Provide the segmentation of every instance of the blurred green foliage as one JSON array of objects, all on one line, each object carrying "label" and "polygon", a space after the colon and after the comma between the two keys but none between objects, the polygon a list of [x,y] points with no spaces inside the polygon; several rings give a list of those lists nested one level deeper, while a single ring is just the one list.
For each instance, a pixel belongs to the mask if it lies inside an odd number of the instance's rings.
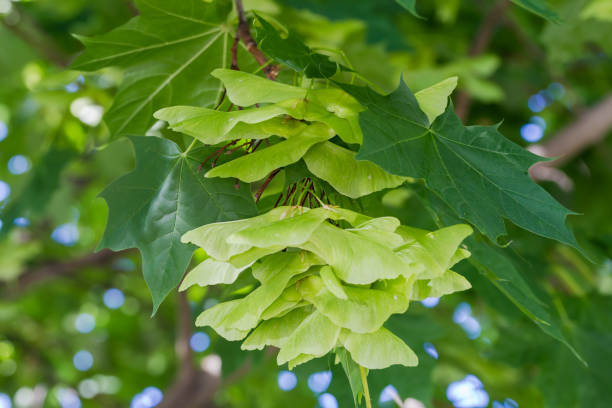
[{"label": "blurred green foliage", "polygon": [[[0,193],[10,187],[7,198],[0,195],[0,388],[19,407],[128,407],[148,386],[158,387],[167,397],[184,364],[175,346],[180,338],[178,296],[172,293],[152,319],[150,294],[142,277],[140,256],[132,251],[91,256],[103,233],[109,211],[98,195],[112,181],[134,169],[134,156],[129,142],[124,137],[110,143],[110,133],[101,118],[113,102],[124,72],[111,67],[88,73],[65,69],[82,48],[72,34],[98,35],[126,22],[137,10],[128,0],[41,0],[10,2],[0,0],[0,120],[0,182]],[[543,186],[565,206],[586,215],[569,218],[580,242],[595,262],[587,261],[576,251],[508,225],[512,241],[504,253],[514,270],[546,305],[537,305],[556,322],[559,332],[587,363],[581,363],[569,348],[544,333],[475,267],[464,261],[459,271],[472,282],[473,290],[444,298],[435,308],[414,303],[405,315],[394,317],[389,323],[417,353],[422,364],[415,368],[392,368],[370,376],[373,400],[380,407],[393,407],[393,402],[378,403],[381,390],[391,383],[402,398],[416,398],[429,407],[451,407],[446,388],[471,373],[481,380],[491,402],[512,398],[522,407],[608,408],[612,369],[612,141],[604,139],[564,165],[563,170],[574,186],[569,191],[549,182]],[[494,1],[439,0],[415,2],[420,20],[393,1],[336,1],[250,0],[244,4],[268,20],[279,22],[315,51],[328,55],[340,65],[346,62],[328,49],[342,49],[356,70],[388,92],[396,87],[401,74],[414,92],[452,75],[459,76],[459,89],[471,95],[472,104],[466,124],[500,124],[502,133],[518,144],[529,145],[521,136],[521,129],[534,115],[527,105],[530,97],[561,83],[564,94],[552,99],[538,116],[545,120],[544,143],[612,90],[612,20],[605,0],[551,0],[548,5],[560,15],[560,22],[549,22],[518,7],[509,7],[496,22],[487,49],[477,55],[469,52]],[[325,359],[296,368],[297,386],[289,392],[278,388],[278,368],[272,351],[244,352],[206,329],[212,343],[206,350],[187,357],[197,367],[218,375],[210,356],[221,356],[221,385],[213,396],[217,407],[313,407],[319,398],[307,385],[311,373],[332,370],[330,389],[341,407],[352,406],[351,390],[340,365]],[[372,215],[392,214],[407,224],[434,229],[438,220],[422,205],[427,198],[417,186],[359,199],[360,210]],[[231,288],[191,289],[186,295],[192,315],[252,283],[240,279]],[[453,312],[466,301],[481,329],[473,340],[453,320]],[[119,288],[126,298],[118,309],[108,308],[103,299],[110,288]],[[84,372],[76,369],[73,358],[80,349],[90,351],[94,364]],[[184,147],[184,136],[153,125],[149,134],[163,135]],[[91,316],[96,321],[91,331],[79,332],[78,316]],[[8,165],[18,154],[26,158],[26,172]],[[434,344],[438,358],[425,352],[424,343]],[[247,53],[239,55],[245,65],[252,64]]]}]

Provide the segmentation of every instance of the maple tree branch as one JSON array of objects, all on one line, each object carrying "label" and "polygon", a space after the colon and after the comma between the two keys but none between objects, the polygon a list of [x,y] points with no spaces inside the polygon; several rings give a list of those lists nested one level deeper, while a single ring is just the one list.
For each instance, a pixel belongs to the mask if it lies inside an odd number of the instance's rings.
[{"label": "maple tree branch", "polygon": [[604,139],[612,127],[612,92],[594,106],[581,114],[578,118],[545,142],[541,144],[529,146],[528,150],[543,157],[557,157],[556,160],[538,163],[530,168],[530,175],[535,180],[545,180],[557,182],[563,188],[572,186],[563,183],[561,171],[555,168],[567,162],[582,151]]},{"label": "maple tree branch", "polygon": [[[473,40],[468,53],[469,57],[475,57],[485,52],[488,47],[495,32],[501,21],[504,20],[506,11],[510,4],[510,0],[499,0],[489,11],[481,23]],[[455,106],[455,113],[464,121],[467,119],[471,106],[472,99],[470,94],[462,89],[458,94]]]},{"label": "maple tree branch", "polygon": [[175,380],[171,387],[167,390],[163,399],[157,408],[173,408],[177,407],[188,408],[203,408],[214,407],[214,396],[220,386],[220,378],[196,367],[193,361],[193,352],[190,346],[190,339],[192,335],[192,313],[185,292],[179,292],[177,306],[177,335],[175,343],[175,350],[178,368]]},{"label": "maple tree branch", "polygon": [[61,67],[67,67],[70,63],[70,56],[59,47],[55,41],[45,32],[44,32],[30,16],[18,7],[16,3],[12,3],[13,11],[7,16],[1,18],[2,25],[26,43],[39,54],[51,62]]},{"label": "maple tree branch", "polygon": [[248,22],[244,10],[242,0],[235,0],[235,4],[239,22],[237,34],[247,49],[252,55],[260,66],[262,66],[264,72],[269,79],[275,80],[278,74],[278,68],[276,65],[268,64],[268,60],[261,50],[258,47],[251,34]]},{"label": "maple tree branch", "polygon": [[28,269],[19,276],[17,280],[17,288],[16,292],[19,293],[24,291],[35,285],[53,278],[60,277],[64,277],[79,272],[82,268],[94,266],[104,266],[109,264],[118,257],[125,256],[128,251],[115,252],[105,249],[95,253],[91,253],[81,257],[63,262],[50,262],[46,264]]}]

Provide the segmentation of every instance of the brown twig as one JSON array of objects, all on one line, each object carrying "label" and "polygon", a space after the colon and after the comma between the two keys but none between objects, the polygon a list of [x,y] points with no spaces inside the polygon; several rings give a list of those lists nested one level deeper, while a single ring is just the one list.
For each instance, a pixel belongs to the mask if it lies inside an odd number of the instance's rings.
[{"label": "brown twig", "polygon": [[279,172],[282,168],[279,168],[270,173],[270,174],[258,190],[256,191],[255,196],[255,201],[258,202],[261,197],[261,196],[269,184]]},{"label": "brown twig", "polygon": [[[510,0],[500,0],[493,6],[484,18],[480,25],[471,45],[468,54],[471,58],[479,55],[486,51],[495,32],[500,23],[504,18],[507,9],[510,3]],[[467,120],[472,100],[471,95],[465,91],[461,90],[458,94],[455,106],[455,112],[463,121]]]},{"label": "brown twig", "polygon": [[237,48],[239,41],[239,37],[237,34],[234,39],[233,44],[231,50],[232,59],[231,64],[231,69],[239,71],[240,70],[238,65],[237,52],[238,48]]},{"label": "brown twig", "polygon": [[275,80],[278,74],[278,67],[272,64],[268,64],[267,58],[258,47],[251,34],[244,10],[242,0],[235,0],[235,4],[239,22],[238,27],[238,36],[245,46],[248,52],[250,52],[260,66],[263,66],[263,70],[267,77],[272,80]]},{"label": "brown twig", "polygon": [[571,187],[564,173],[555,168],[565,163],[585,149],[601,141],[612,128],[612,93],[610,93],[596,105],[582,113],[577,119],[544,143],[533,145],[528,148],[531,152],[544,157],[557,157],[556,160],[538,163],[530,168],[530,175],[535,180],[541,180],[554,181],[566,190]]},{"label": "brown twig", "polygon": [[127,251],[115,252],[105,249],[95,253],[91,253],[79,258],[62,262],[50,262],[46,264],[26,270],[18,277],[17,284],[17,289],[14,293],[19,293],[24,291],[35,285],[57,277],[64,277],[78,272],[87,267],[98,266],[102,267],[112,263],[115,259],[126,255]]},{"label": "brown twig", "polygon": [[213,109],[213,110],[217,110],[222,104],[226,96],[227,91],[225,87],[224,87],[221,95],[218,102]]},{"label": "brown twig", "polygon": [[177,337],[175,343],[175,350],[177,358],[178,370],[174,384],[166,391],[163,401],[156,407],[161,408],[173,408],[177,407],[188,408],[214,407],[213,397],[220,386],[220,378],[196,367],[193,362],[193,353],[189,345],[192,332],[192,313],[184,291],[179,292],[177,310]]}]

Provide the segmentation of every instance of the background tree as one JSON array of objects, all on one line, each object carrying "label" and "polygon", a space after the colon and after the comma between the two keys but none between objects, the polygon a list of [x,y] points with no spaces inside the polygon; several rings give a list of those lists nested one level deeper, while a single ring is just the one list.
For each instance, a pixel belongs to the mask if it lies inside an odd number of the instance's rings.
[{"label": "background tree", "polygon": [[[386,325],[415,351],[421,363],[415,368],[396,366],[369,374],[373,406],[404,406],[461,407],[605,407],[612,374],[611,334],[612,254],[610,130],[612,119],[610,36],[612,11],[607,0],[511,1],[317,1],[269,0],[245,1],[243,14],[230,1],[168,3],[157,1],[0,1],[0,281],[0,407],[95,407],[128,406],[207,407],[352,406],[351,386],[332,356],[300,366],[292,373],[276,365],[274,349],[246,352],[209,329],[193,327],[193,319],[202,311],[248,287],[242,280],[230,286],[194,287],[178,295],[173,289],[187,268],[193,247],[173,247],[173,237],[154,237],[160,247],[152,249],[150,232],[112,214],[133,204],[122,190],[102,192],[111,210],[96,196],[114,181],[134,170],[134,149],[126,135],[162,137],[184,152],[194,140],[186,130],[174,131],[152,116],[158,109],[180,104],[213,107],[219,99],[219,81],[209,73],[222,66],[292,84],[329,76],[342,64],[339,79],[365,84],[385,95],[396,90],[401,76],[413,92],[457,75],[459,88],[452,96],[454,110],[466,125],[499,125],[500,133],[538,155],[560,158],[531,167],[530,175],[567,208],[586,215],[568,217],[583,252],[525,229],[571,244],[571,234],[561,237],[539,232],[535,224],[515,226],[519,212],[505,214],[508,235],[495,242],[499,229],[467,219],[485,236],[466,240],[473,257],[454,268],[471,282],[472,290],[413,303],[405,314],[393,316]],[[454,211],[418,182],[344,203],[372,216],[393,215],[405,224],[430,229],[459,222]],[[271,207],[293,176],[286,171],[266,184],[242,185],[240,194],[257,196],[260,213]],[[177,185],[160,157],[143,156],[153,160],[141,182],[155,178]],[[171,285],[150,286],[160,267],[175,274]],[[244,219],[254,211],[232,200],[225,204]],[[94,251],[100,242],[113,249],[137,247],[141,250]],[[195,226],[219,220],[218,214],[207,213]],[[117,235],[103,237],[107,222],[117,225]],[[185,202],[197,203],[208,198],[193,193]],[[180,18],[204,7],[211,12]],[[185,174],[203,178],[196,166]],[[193,150],[204,161],[211,152]],[[170,257],[158,249],[175,248]],[[556,216],[547,208],[541,219]],[[155,295],[153,301],[141,270]],[[234,156],[220,155],[219,164]],[[196,251],[193,264],[204,258]],[[284,29],[290,36],[273,36]],[[140,43],[137,53],[128,47]]]}]

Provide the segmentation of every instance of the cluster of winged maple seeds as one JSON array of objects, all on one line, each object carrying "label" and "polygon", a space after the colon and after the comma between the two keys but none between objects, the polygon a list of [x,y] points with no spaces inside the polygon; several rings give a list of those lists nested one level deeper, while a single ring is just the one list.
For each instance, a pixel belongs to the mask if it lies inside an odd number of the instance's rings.
[{"label": "cluster of winged maple seeds", "polygon": [[427,297],[436,297],[470,288],[469,281],[449,268],[470,255],[458,245],[473,231],[468,225],[460,224],[430,232],[404,226],[394,217],[373,218],[342,208],[327,206],[311,209],[298,206],[283,206],[249,219],[209,224],[183,234],[182,241],[200,246],[210,256],[187,274],[180,289],[185,290],[195,284],[202,286],[233,283],[241,273],[250,273],[261,284],[245,297],[220,303],[202,312],[195,323],[199,326],[209,326],[227,340],[244,340],[241,348],[250,350],[273,346],[280,349],[277,359],[279,365],[286,363],[292,368],[311,359],[323,356],[338,347],[345,347],[355,362],[368,369],[381,369],[394,364],[413,366],[419,363],[415,354],[401,339],[382,326],[392,314],[405,312],[411,300],[421,300]]}]

